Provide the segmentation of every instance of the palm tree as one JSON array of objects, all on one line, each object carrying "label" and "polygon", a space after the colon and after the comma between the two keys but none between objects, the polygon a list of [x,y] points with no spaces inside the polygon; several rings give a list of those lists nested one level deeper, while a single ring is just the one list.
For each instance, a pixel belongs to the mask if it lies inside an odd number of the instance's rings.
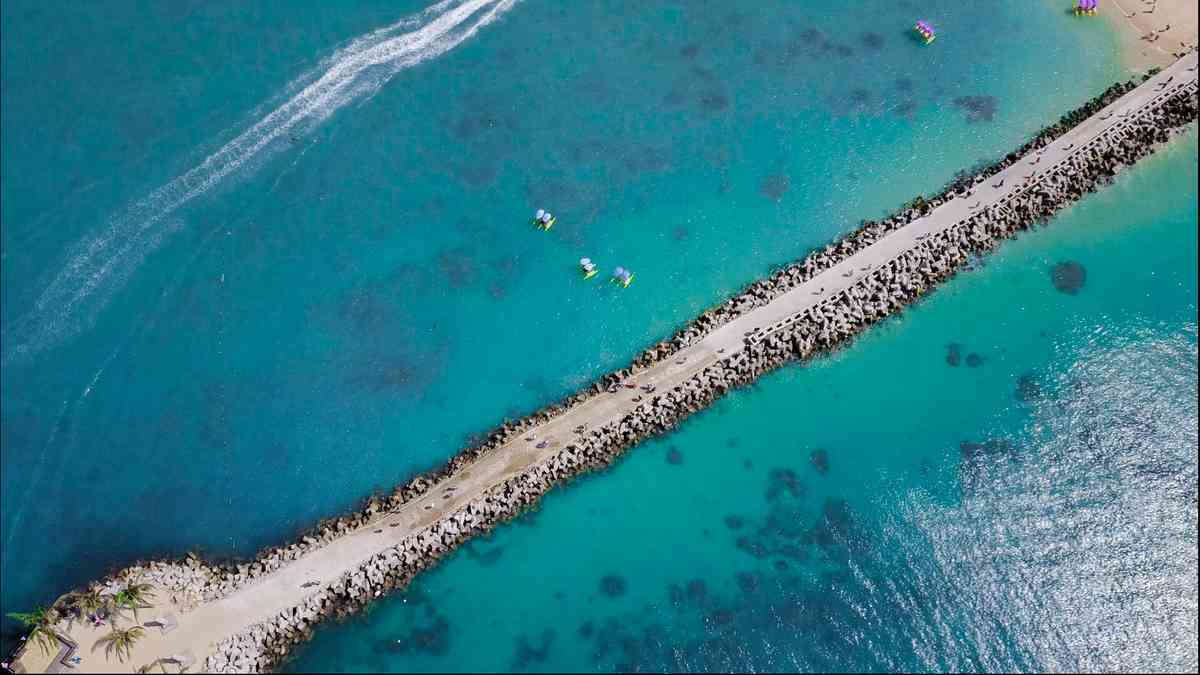
[{"label": "palm tree", "polygon": [[166,669],[165,664],[171,662],[165,658],[159,658],[138,668],[136,672],[142,674],[149,673],[157,667],[161,672],[165,673],[169,672]]},{"label": "palm tree", "polygon": [[125,629],[114,628],[111,632],[97,640],[92,649],[93,653],[100,644],[104,644],[106,658],[115,652],[119,660],[123,662],[125,657],[129,656],[134,645],[144,634],[144,630],[139,626],[135,626]]},{"label": "palm tree", "polygon": [[98,587],[89,587],[86,591],[78,592],[71,596],[76,606],[85,614],[93,614],[108,606],[111,601],[111,596],[104,595]]},{"label": "palm tree", "polygon": [[133,611],[135,619],[137,618],[137,610],[140,608],[147,608],[151,606],[148,601],[154,598],[153,588],[150,584],[140,583],[133,583],[128,585],[125,589],[116,594],[113,601],[116,608],[127,608]]},{"label": "palm tree", "polygon": [[9,617],[23,624],[28,630],[27,639],[36,642],[45,654],[49,655],[59,647],[59,640],[53,628],[59,617],[57,610],[51,608],[39,607],[32,612],[26,613],[8,613]]}]

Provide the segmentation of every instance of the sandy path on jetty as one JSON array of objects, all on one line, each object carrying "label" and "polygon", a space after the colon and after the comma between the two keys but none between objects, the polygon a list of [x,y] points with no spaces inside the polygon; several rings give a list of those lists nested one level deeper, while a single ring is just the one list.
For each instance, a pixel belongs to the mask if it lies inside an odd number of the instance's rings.
[{"label": "sandy path on jetty", "polygon": [[1105,0],[1100,3],[1099,12],[1117,29],[1121,42],[1121,57],[1125,67],[1132,71],[1143,72],[1153,66],[1166,66],[1198,43],[1198,9],[1196,0]]},{"label": "sandy path on jetty", "polygon": [[[198,660],[192,671],[203,671],[203,663],[219,641],[279,614],[362,564],[375,555],[394,546],[530,466],[549,459],[575,438],[574,428],[582,424],[595,430],[628,414],[639,404],[633,400],[641,391],[622,388],[615,394],[600,394],[481,457],[422,496],[274,572],[260,577],[222,599],[203,604],[187,614],[168,606],[140,611],[143,622],[165,609],[173,609],[180,625],[166,635],[150,628],[124,663],[106,660],[102,647],[93,653],[92,646],[103,633],[78,624],[68,632],[79,644],[81,672],[130,672],[161,657],[190,652]],[[654,384],[662,392],[689,379],[709,365],[743,349],[745,336],[755,329],[766,330],[780,320],[809,309],[856,283],[864,275],[921,244],[928,234],[942,232],[990,206],[1003,203],[1102,134],[1119,125],[1144,106],[1197,80],[1197,54],[1193,52],[1050,144],[978,184],[968,197],[953,199],[797,287],[708,334],[704,339],[629,379],[637,385]],[[21,661],[31,671],[43,671],[49,658],[39,658],[36,646]]]}]

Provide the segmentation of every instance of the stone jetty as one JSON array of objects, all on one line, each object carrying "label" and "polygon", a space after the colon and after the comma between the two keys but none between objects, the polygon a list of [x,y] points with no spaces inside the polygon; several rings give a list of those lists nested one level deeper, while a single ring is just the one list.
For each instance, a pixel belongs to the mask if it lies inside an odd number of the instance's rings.
[{"label": "stone jetty", "polygon": [[[59,654],[40,658],[36,646],[17,654],[13,667],[30,672],[54,668],[58,660],[80,656],[79,668],[87,672],[130,671],[161,659],[212,672],[255,672],[272,669],[324,619],[352,614],[374,599],[398,589],[467,540],[518,515],[556,485],[614,462],[624,451],[647,437],[664,433],[726,393],[788,363],[805,360],[844,346],[870,325],[899,312],[1006,239],[1048,218],[1144,157],[1197,117],[1197,54],[1193,51],[1143,83],[1117,83],[990,167],[959,178],[934,197],[919,197],[885,220],[864,222],[855,231],[758,281],[638,356],[628,367],[609,374],[569,398],[520,420],[506,422],[436,471],[414,478],[387,495],[373,496],[359,512],[321,522],[292,543],[261,552],[252,562],[218,566],[193,557],[135,564],[94,585],[111,593],[130,583],[148,583],[156,589],[155,605],[140,615],[175,617],[171,629],[149,629],[122,664],[108,659],[90,646],[108,631],[77,620],[58,624],[63,647]],[[64,618],[72,612],[71,595],[55,605]]]}]

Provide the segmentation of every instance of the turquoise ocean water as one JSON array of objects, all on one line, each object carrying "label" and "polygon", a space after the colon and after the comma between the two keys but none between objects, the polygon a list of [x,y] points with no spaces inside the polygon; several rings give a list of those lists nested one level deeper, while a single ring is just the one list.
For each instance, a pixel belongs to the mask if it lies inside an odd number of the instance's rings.
[{"label": "turquoise ocean water", "polygon": [[[1197,134],[1121,178],[1116,186],[1071,208],[1049,228],[1018,239],[903,317],[873,331],[852,348],[810,367],[783,370],[728,398],[669,437],[645,444],[610,471],[547,497],[541,508],[473,545],[366,615],[321,633],[290,666],[294,670],[426,670],[979,671],[1178,671],[1195,669],[1196,585],[1196,225]],[[1051,269],[1075,261],[1086,269],[1085,286],[1073,295],[1055,290]],[[1137,269],[1128,263],[1132,250],[1143,256]]]},{"label": "turquoise ocean water", "polygon": [[[531,411],[609,370],[765,271],[1009,148],[1122,75],[1107,28],[1044,2],[972,4],[941,1],[863,7],[828,3],[442,3],[297,3],[261,10],[235,3],[74,5],[66,12],[14,0],[1,5],[2,162],[0,599],[6,612],[27,607],[131,559],[198,548],[212,557],[246,555],[439,462],[505,417]],[[320,669],[854,669],[1195,667],[1196,583],[1195,541],[1196,134],[1187,141],[949,286],[918,309],[822,364],[776,374],[606,472],[551,496],[540,511],[472,546],[360,620],[324,630],[293,665]],[[573,264],[581,255],[637,272],[628,292],[576,281]],[[1051,285],[1052,265],[1071,259],[1087,269],[1086,285],[1072,296]],[[923,49],[905,34],[917,12],[943,29],[936,46]],[[549,235],[526,226],[534,208],[551,207],[560,219]]]}]

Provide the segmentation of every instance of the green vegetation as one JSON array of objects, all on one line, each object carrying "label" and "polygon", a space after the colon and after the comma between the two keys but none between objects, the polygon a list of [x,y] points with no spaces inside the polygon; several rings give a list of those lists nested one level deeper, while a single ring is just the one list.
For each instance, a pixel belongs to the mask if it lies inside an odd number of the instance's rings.
[{"label": "green vegetation", "polygon": [[153,599],[154,595],[151,584],[135,584],[128,585],[124,590],[118,592],[113,598],[113,605],[117,610],[124,609],[130,609],[133,613],[136,620],[137,617],[137,610],[143,608],[147,608],[151,606],[148,601]]},{"label": "green vegetation", "polygon": [[60,617],[57,609],[40,607],[28,613],[8,613],[7,616],[23,624],[28,631],[27,639],[37,643],[46,655],[54,653],[59,647],[59,641],[53,627]]},{"label": "green vegetation", "polygon": [[105,609],[111,609],[110,604],[112,600],[111,596],[103,595],[98,587],[89,587],[88,590],[71,594],[69,599],[75,608],[79,611],[81,615],[95,613]]},{"label": "green vegetation", "polygon": [[109,634],[100,638],[93,646],[93,651],[102,644],[104,645],[106,658],[115,652],[119,661],[124,662],[125,658],[129,656],[134,645],[137,641],[143,637],[145,632],[141,626],[133,626],[125,629],[114,628]]}]

